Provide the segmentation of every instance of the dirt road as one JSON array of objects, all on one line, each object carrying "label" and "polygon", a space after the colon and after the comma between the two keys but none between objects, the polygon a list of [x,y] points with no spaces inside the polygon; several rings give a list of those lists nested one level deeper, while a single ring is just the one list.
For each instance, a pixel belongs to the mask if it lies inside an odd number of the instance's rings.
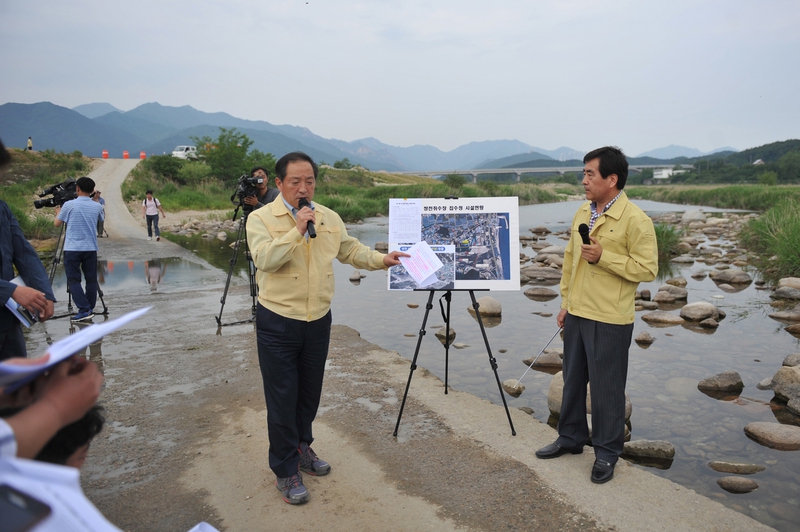
[{"label": "dirt road", "polygon": [[[83,481],[88,495],[109,518],[127,531],[186,530],[203,519],[223,530],[505,530],[700,530],[753,531],[770,529],[696,493],[620,461],[614,481],[601,486],[590,484],[589,475],[594,456],[591,452],[549,461],[536,460],[533,451],[555,439],[555,431],[519,410],[511,412],[518,436],[511,436],[503,407],[455,390],[444,396],[442,381],[421,368],[416,371],[398,439],[391,435],[410,366],[406,358],[365,341],[351,328],[334,326],[321,410],[315,426],[315,450],[333,466],[330,476],[306,479],[312,500],[299,508],[286,505],[273,485],[274,477],[267,468],[265,411],[252,324],[224,328],[218,333],[215,323],[225,272],[217,272],[219,283],[210,289],[149,292],[146,286],[105,291],[112,317],[149,304],[155,307],[145,317],[104,339],[89,355],[101,365],[107,380],[100,400],[108,408],[108,426],[93,444]],[[100,258],[133,261],[154,257],[180,257],[204,263],[170,241],[148,242],[142,225],[128,214],[118,188],[135,161],[106,160],[92,175],[106,198],[108,239],[100,240]],[[237,286],[227,298],[232,319],[249,317],[248,287]],[[33,342],[45,343],[43,335],[35,332]],[[50,326],[55,335],[65,325]]]}]

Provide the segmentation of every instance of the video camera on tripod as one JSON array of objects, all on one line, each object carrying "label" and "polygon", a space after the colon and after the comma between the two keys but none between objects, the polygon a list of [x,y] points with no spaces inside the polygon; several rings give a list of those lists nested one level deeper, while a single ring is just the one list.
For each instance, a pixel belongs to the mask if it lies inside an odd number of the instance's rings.
[{"label": "video camera on tripod", "polygon": [[248,175],[242,175],[237,182],[237,191],[231,196],[231,200],[235,203],[234,198],[238,198],[238,205],[243,207],[247,211],[252,209],[252,207],[245,204],[244,199],[249,196],[257,196],[258,192],[256,186],[264,183],[265,179],[261,177],[252,177]]},{"label": "video camera on tripod", "polygon": [[52,197],[34,201],[34,208],[39,209],[46,207],[51,207],[61,206],[66,202],[77,198],[76,183],[75,178],[69,178],[62,182],[45,188],[39,195],[40,198],[52,195]]}]

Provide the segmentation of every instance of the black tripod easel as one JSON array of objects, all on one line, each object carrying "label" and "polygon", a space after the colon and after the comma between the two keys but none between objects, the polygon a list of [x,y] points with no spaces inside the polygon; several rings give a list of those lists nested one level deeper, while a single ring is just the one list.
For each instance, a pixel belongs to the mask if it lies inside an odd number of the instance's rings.
[{"label": "black tripod easel", "polygon": [[[258,287],[255,278],[256,270],[249,247],[247,240],[246,227],[247,218],[252,209],[244,206],[241,202],[237,205],[232,218],[234,222],[241,207],[242,212],[230,264],[226,282],[224,292],[220,300],[221,306],[219,314],[216,318],[218,327],[254,322],[256,316],[257,306]],[[251,299],[252,297],[251,317],[247,319],[223,324],[221,320],[234,269],[242,242],[244,242],[245,256],[248,262],[248,273]]]},{"label": "black tripod easel", "polygon": [[[52,288],[58,265],[61,263],[61,259],[64,251],[66,224],[62,224],[50,269],[49,276],[49,281]],[[49,318],[52,320],[71,316],[73,312],[72,298],[69,284],[67,281],[68,306],[66,314],[58,315]],[[104,309],[100,314],[108,316],[108,309],[104,301],[104,294],[98,283],[97,292]]]},{"label": "black tripod easel", "polygon": [[[409,375],[393,435],[397,436],[406,401],[414,371],[417,369],[417,361],[423,337],[426,333],[425,328],[430,311],[433,307],[432,303],[436,290],[418,290],[422,291],[428,291],[429,295],[413,359],[411,363]],[[490,364],[494,374],[510,426],[512,435],[516,435],[502,387],[497,371],[498,366],[496,360],[493,356],[479,310],[480,306],[475,297],[474,290],[468,290],[486,348]],[[450,316],[451,294],[453,290],[442,290],[446,293],[439,299],[440,310],[445,323],[446,332],[444,344],[445,352],[445,394],[448,393],[449,350],[450,342],[449,334],[450,330]],[[446,311],[441,300],[446,300]]]}]

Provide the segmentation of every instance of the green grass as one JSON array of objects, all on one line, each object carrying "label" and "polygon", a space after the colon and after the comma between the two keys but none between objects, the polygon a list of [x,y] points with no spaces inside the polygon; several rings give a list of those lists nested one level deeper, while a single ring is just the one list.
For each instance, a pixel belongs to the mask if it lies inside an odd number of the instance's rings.
[{"label": "green grass", "polygon": [[743,246],[762,255],[765,259],[759,265],[769,277],[800,276],[800,200],[794,197],[789,197],[782,200],[758,218],[751,220],[740,235],[741,242]]},{"label": "green grass", "polygon": [[727,185],[715,186],[679,186],[665,185],[663,186],[648,186],[626,187],[626,192],[630,197],[670,203],[683,204],[705,205],[714,207],[760,211],[765,211],[775,205],[784,198],[793,198],[800,201],[800,186]]},{"label": "green grass", "polygon": [[122,186],[122,196],[125,201],[134,200],[141,202],[145,197],[146,190],[151,190],[161,203],[165,211],[172,212],[183,210],[219,210],[230,209],[232,205],[230,197],[235,191],[235,187],[226,187],[218,180],[212,178],[186,186],[182,186],[172,180],[156,175],[148,161],[136,166]]},{"label": "green grass", "polygon": [[34,209],[34,201],[40,199],[38,195],[44,188],[57,184],[70,177],[76,178],[89,173],[89,161],[79,152],[64,154],[49,150],[42,152],[28,152],[24,150],[10,149],[12,162],[0,171],[0,198],[8,204],[27,238],[32,239],[42,239],[57,236],[59,230],[53,226],[54,209],[45,207],[40,210]]},{"label": "green grass", "polygon": [[664,224],[657,224],[654,226],[657,239],[658,253],[658,257],[659,263],[667,261],[672,257],[679,254],[679,250],[678,246],[682,234],[681,230],[673,226]]}]

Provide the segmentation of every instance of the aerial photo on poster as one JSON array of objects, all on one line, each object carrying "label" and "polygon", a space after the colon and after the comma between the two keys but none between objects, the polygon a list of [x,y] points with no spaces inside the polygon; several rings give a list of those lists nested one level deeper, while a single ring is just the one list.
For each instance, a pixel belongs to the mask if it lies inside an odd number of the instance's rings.
[{"label": "aerial photo on poster", "polygon": [[420,287],[408,274],[402,266],[395,266],[389,272],[389,290],[433,289],[438,290],[462,289],[493,290],[519,290],[519,270],[512,266],[512,257],[517,257],[519,252],[518,235],[518,198],[417,199],[390,200],[390,249],[407,251],[413,243],[424,241],[429,245],[443,265],[436,273],[437,282]]}]

